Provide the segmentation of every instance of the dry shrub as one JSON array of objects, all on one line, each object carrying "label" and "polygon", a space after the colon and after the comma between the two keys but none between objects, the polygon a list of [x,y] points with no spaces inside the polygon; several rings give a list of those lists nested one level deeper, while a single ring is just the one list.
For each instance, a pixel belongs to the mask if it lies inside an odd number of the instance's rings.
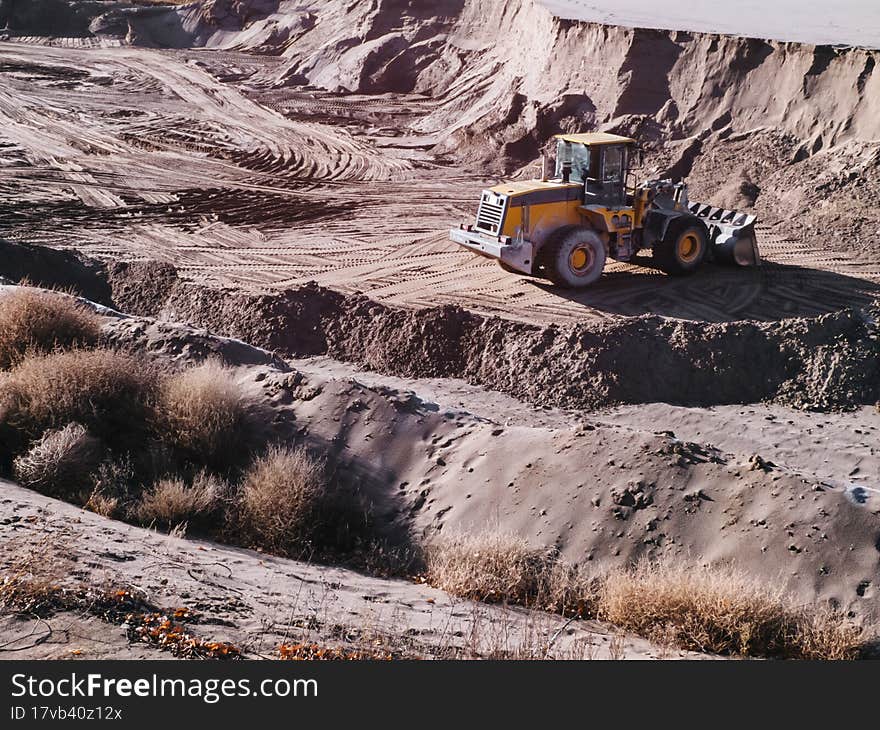
[{"label": "dry shrub", "polygon": [[[347,557],[346,563],[372,576],[383,578],[403,577],[408,578],[420,572],[423,564],[422,552],[410,544],[402,544],[398,541],[391,541],[385,536],[378,537],[374,534],[355,544]],[[372,528],[371,524],[366,527]]]},{"label": "dry shrub", "polygon": [[52,614],[57,608],[57,596],[60,590],[58,583],[59,579],[42,576],[33,576],[20,572],[0,577],[0,615],[14,614],[43,617]]},{"label": "dry shrub", "polygon": [[88,500],[86,507],[99,514],[104,514],[99,510],[102,505],[112,506],[113,510],[123,502],[127,503],[132,500],[132,496],[138,489],[136,470],[130,455],[126,454],[103,461],[98,467],[93,477],[93,490]]},{"label": "dry shrub", "polygon": [[71,422],[79,422],[112,445],[141,443],[156,392],[158,379],[153,369],[128,355],[106,350],[62,352],[26,357],[13,370],[0,376],[0,424],[21,434],[34,438],[51,428],[60,428]]},{"label": "dry shrub", "polygon": [[303,448],[276,447],[271,448],[262,456],[256,459],[246,472],[243,479],[238,504],[238,528],[243,539],[264,549],[285,554],[307,547],[316,531],[327,489],[324,467]]},{"label": "dry shrub", "polygon": [[193,523],[204,521],[217,511],[227,489],[226,484],[202,471],[189,485],[179,477],[170,477],[159,480],[152,489],[144,494],[134,513],[137,519],[146,524],[157,522],[168,529],[184,523]]},{"label": "dry shrub", "polygon": [[0,295],[0,370],[8,369],[18,363],[30,352],[48,352],[75,347],[92,346],[98,341],[100,330],[100,317],[70,296],[23,287]]},{"label": "dry shrub", "polygon": [[797,606],[781,592],[728,568],[643,562],[633,569],[615,571],[597,579],[559,560],[553,552],[531,548],[524,540],[510,535],[488,533],[435,539],[423,548],[427,582],[452,594],[478,601],[512,603],[586,617],[597,617],[623,629],[660,643],[704,652],[750,656],[832,660],[857,658],[867,645],[863,629],[849,621],[842,613],[825,608]]},{"label": "dry shrub", "polygon": [[427,545],[425,552],[425,561],[428,580],[435,586],[455,595],[479,601],[529,603],[537,593],[543,576],[553,561],[547,551],[532,549],[525,540],[511,535],[496,533],[438,538]]},{"label": "dry shrub", "polygon": [[17,481],[24,486],[52,496],[70,499],[89,486],[92,476],[100,461],[102,450],[99,442],[79,423],[71,423],[60,429],[47,431],[40,440],[31,447],[29,451],[15,459],[13,463],[13,472]]},{"label": "dry shrub", "polygon": [[85,501],[84,508],[101,516],[111,519],[115,517],[119,510],[119,498],[107,495],[98,489],[94,489]]},{"label": "dry shrub", "polygon": [[830,610],[795,606],[783,593],[728,569],[645,562],[630,570],[611,573],[603,580],[599,604],[599,617],[627,630],[652,638],[663,637],[684,648],[721,654],[809,659],[848,659],[857,657],[863,643],[863,630],[849,622],[842,614]]},{"label": "dry shrub", "polygon": [[496,603],[512,603],[558,611],[562,613],[584,615],[591,612],[596,583],[583,571],[560,560],[553,551],[531,548],[525,540],[512,535],[500,533],[482,533],[475,535],[466,535],[438,538],[427,544],[424,550],[424,559],[428,581],[433,585],[455,595],[474,600]]},{"label": "dry shrub", "polygon": [[158,407],[158,416],[163,440],[184,452],[187,458],[214,466],[221,466],[239,462],[247,455],[255,438],[261,430],[254,415],[255,403],[245,395],[229,369],[216,362],[210,361],[170,377],[161,386]]}]

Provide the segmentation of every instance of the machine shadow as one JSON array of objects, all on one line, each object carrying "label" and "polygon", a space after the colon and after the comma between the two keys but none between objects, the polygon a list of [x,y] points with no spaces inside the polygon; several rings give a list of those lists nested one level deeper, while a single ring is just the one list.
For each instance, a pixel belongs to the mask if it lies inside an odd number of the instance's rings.
[{"label": "machine shadow", "polygon": [[585,290],[568,290],[539,279],[532,280],[534,285],[553,295],[598,311],[621,316],[657,315],[667,317],[720,323],[746,320],[773,321],[796,317],[812,317],[849,308],[865,307],[880,299],[880,283],[825,270],[768,262],[754,268],[742,268],[707,265],[694,275],[686,277],[672,277],[651,268],[649,259],[639,262],[640,268],[626,267],[625,271],[609,267],[600,281]]}]

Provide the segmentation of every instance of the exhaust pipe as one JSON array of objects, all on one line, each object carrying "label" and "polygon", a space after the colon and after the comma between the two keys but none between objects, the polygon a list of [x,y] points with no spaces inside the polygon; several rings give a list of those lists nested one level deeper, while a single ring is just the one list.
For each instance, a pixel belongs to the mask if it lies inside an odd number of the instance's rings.
[{"label": "exhaust pipe", "polygon": [[718,208],[698,203],[692,203],[687,207],[691,213],[701,219],[707,225],[715,259],[719,263],[738,266],[759,266],[761,262],[755,230],[756,216],[735,211]]}]

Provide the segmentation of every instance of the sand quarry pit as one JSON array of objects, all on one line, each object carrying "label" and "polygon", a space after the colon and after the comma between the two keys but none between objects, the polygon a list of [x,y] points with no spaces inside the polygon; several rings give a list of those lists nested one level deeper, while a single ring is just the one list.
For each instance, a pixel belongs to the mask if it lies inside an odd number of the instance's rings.
[{"label": "sand quarry pit", "polygon": [[[735,565],[805,605],[834,605],[874,627],[878,495],[861,478],[877,469],[872,447],[880,422],[874,410],[840,414],[799,413],[783,407],[677,408],[663,404],[590,412],[535,408],[522,401],[448,378],[402,379],[365,371],[326,357],[283,360],[264,350],[185,325],[126,315],[100,308],[104,342],[143,359],[186,367],[217,358],[233,369],[241,386],[264,406],[277,439],[305,445],[322,454],[348,490],[365,497],[377,531],[398,551],[440,534],[475,534],[504,529],[599,573],[628,566],[642,557]],[[31,572],[76,596],[78,591],[129,591],[146,616],[182,613],[185,631],[205,642],[227,642],[248,658],[277,658],[281,644],[383,648],[374,658],[701,658],[660,641],[647,641],[601,621],[580,620],[573,627],[555,613],[463,601],[415,580],[274,556],[190,535],[187,540],[113,520],[3,481],[3,556],[0,568],[13,577]],[[0,626],[13,657],[145,658],[176,649],[120,628],[112,613],[85,613],[64,603],[52,611],[50,625],[13,613]],[[657,424],[675,425],[676,432],[655,430]],[[803,451],[805,437],[814,449]]]},{"label": "sand quarry pit", "polygon": [[[117,345],[196,361],[205,355],[200,337],[229,336],[271,353],[238,366],[257,369],[244,376],[297,426],[284,437],[311,441],[357,475],[390,530],[417,536],[496,529],[515,533],[576,563],[618,568],[648,556],[736,565],[808,602],[831,603],[874,625],[880,566],[876,437],[880,376],[876,320],[880,275],[880,76],[877,50],[686,31],[631,28],[557,17],[559,5],[528,0],[454,0],[429,4],[209,0],[182,4],[36,0],[27,10],[0,5],[6,28],[0,47],[0,277],[67,289],[134,318],[115,323]],[[472,220],[480,190],[502,178],[533,178],[541,151],[554,133],[585,128],[638,136],[646,150],[644,177],[687,177],[693,198],[758,214],[763,267],[741,270],[710,266],[683,280],[664,276],[647,261],[610,264],[598,285],[579,293],[508,273],[447,241],[447,228]],[[19,490],[4,506],[19,511],[27,500]]]}]

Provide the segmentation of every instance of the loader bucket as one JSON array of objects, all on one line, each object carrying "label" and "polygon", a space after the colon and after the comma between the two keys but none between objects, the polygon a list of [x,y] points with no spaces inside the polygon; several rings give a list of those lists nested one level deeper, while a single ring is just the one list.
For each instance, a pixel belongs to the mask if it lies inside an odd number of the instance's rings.
[{"label": "loader bucket", "polygon": [[688,206],[691,213],[703,220],[707,226],[715,260],[724,264],[740,266],[757,266],[762,264],[756,238],[755,226],[756,216],[735,211],[718,208],[698,203],[692,203]]}]

